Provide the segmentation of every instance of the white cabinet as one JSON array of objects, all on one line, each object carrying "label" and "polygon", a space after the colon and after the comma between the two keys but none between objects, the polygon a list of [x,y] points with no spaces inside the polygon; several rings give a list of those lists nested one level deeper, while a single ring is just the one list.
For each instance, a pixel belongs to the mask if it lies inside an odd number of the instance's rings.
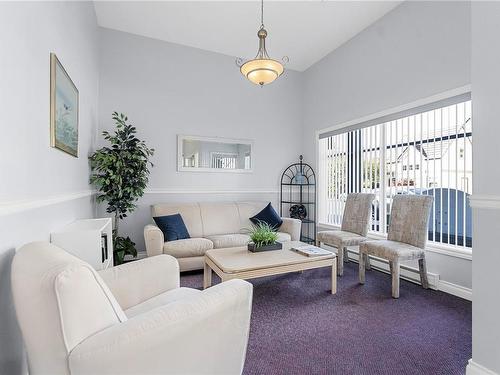
[{"label": "white cabinet", "polygon": [[79,258],[87,262],[97,270],[101,270],[113,266],[112,220],[109,218],[103,218],[99,219],[86,219],[78,220],[68,225],[57,232],[51,233],[51,242]]}]

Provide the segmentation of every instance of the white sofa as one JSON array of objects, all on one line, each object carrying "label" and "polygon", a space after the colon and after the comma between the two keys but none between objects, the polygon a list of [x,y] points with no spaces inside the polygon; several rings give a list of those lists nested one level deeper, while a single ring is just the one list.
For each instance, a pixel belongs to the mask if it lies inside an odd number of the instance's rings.
[{"label": "white sofa", "polygon": [[242,280],[231,280],[202,291],[179,287],[179,264],[173,257],[164,255],[133,262],[97,273],[91,266],[56,246],[43,242],[36,242],[24,246],[16,253],[12,266],[12,285],[15,308],[27,351],[30,375],[54,375],[149,374],[242,374],[248,340],[252,295],[252,285]]},{"label": "white sofa", "polygon": [[[155,224],[149,224],[144,229],[144,233],[147,255],[152,256],[163,254],[169,254],[178,259],[181,271],[202,269],[205,251],[214,248],[226,248],[246,245],[250,238],[245,232],[252,224],[249,218],[257,215],[269,202],[197,202],[191,203],[156,204],[152,206],[152,216],[157,217],[180,213],[191,237],[187,239],[165,242],[163,233]],[[300,240],[301,220],[282,217],[283,223],[278,231],[278,241],[283,242]]]}]

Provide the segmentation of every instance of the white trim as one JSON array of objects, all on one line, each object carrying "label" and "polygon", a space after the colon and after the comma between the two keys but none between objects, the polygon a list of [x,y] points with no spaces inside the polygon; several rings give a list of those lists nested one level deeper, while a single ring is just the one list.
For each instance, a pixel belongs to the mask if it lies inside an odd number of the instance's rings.
[{"label": "white trim", "polygon": [[478,364],[471,359],[470,359],[466,368],[466,375],[498,375],[498,374],[491,370],[490,370],[483,366]]},{"label": "white trim", "polygon": [[89,197],[95,194],[95,191],[91,190],[86,190],[84,191],[55,195],[42,198],[7,202],[0,202],[0,216],[4,216],[39,208],[62,203],[70,201],[84,198]]},{"label": "white trim", "polygon": [[280,190],[271,188],[261,189],[251,189],[247,190],[243,189],[231,189],[225,190],[223,189],[199,188],[195,190],[185,189],[180,188],[176,189],[162,188],[156,189],[149,189],[145,190],[145,194],[278,194]]},{"label": "white trim", "polygon": [[469,197],[470,206],[473,208],[496,209],[500,209],[500,196],[498,195],[475,194],[474,194]]},{"label": "white trim", "polygon": [[[413,267],[411,267],[404,265],[400,265],[400,277],[403,279],[420,285],[420,277],[419,270]],[[390,271],[388,261],[376,257],[370,256],[370,264],[372,268],[390,275]],[[427,274],[430,289],[439,290],[439,275],[437,274],[428,272]],[[352,255],[349,259],[358,262],[359,258],[359,252],[348,247],[348,253]],[[321,244],[324,246],[328,246],[329,245]]]},{"label": "white trim", "polygon": [[[430,288],[436,290],[462,298],[467,300],[472,301],[472,289],[471,289],[455,284],[442,280],[438,274],[428,272],[427,274]],[[400,274],[402,279],[421,285],[419,270],[416,268],[404,265],[401,265]],[[370,263],[372,268],[390,275],[389,265],[387,261],[380,258],[370,257]],[[348,247],[348,253],[352,255],[349,259],[358,262],[359,258],[359,252]],[[330,246],[323,244],[321,245],[330,247]]]},{"label": "white trim", "polygon": [[[435,253],[448,256],[467,260],[472,261],[472,250],[456,247],[452,245],[433,243],[427,243],[425,250],[429,252]],[[388,235],[375,232],[369,232],[367,237],[374,239],[386,239]],[[340,226],[324,223],[318,223],[318,227],[335,230],[339,230]]]},{"label": "white trim", "polygon": [[472,301],[472,289],[464,287],[460,285],[448,282],[443,280],[439,280],[438,289],[439,290],[449,294],[455,295],[456,296],[467,300]]},{"label": "white trim", "polygon": [[340,129],[386,116],[396,113],[409,110],[418,107],[430,104],[438,101],[447,99],[458,95],[465,94],[472,91],[471,88],[471,84],[453,89],[424,98],[419,99],[410,103],[395,107],[375,113],[356,119],[351,120],[343,123],[320,129],[316,131],[316,138],[319,139],[320,134],[331,131]]},{"label": "white trim", "polygon": [[[16,201],[6,201],[0,202],[0,217],[14,214],[35,209],[63,203],[70,201],[93,196],[97,192],[93,190],[86,190],[84,191],[56,195],[33,199],[28,199]],[[199,188],[195,190],[181,189],[182,188],[177,189],[159,188],[161,189],[149,189],[145,190],[145,194],[231,194],[279,194],[279,190],[275,188],[253,189],[234,189],[230,190],[218,189],[218,190],[207,188]]]},{"label": "white trim", "polygon": [[[316,165],[319,166],[319,140],[322,133],[340,129],[393,114],[429,104],[459,95],[465,94],[472,91],[470,85],[467,85],[450,90],[406,104],[369,115],[325,128],[316,130],[315,135],[315,143]],[[472,260],[472,250],[466,249],[444,244],[438,244],[435,243],[426,245],[426,251],[468,260]],[[473,195],[469,198],[471,207],[478,208],[487,208],[500,209],[500,196]],[[372,231],[369,235],[370,238],[386,238],[386,236]],[[331,229],[339,229],[339,227],[324,223],[318,223],[319,226]],[[322,170],[318,170],[318,176],[319,178]]]},{"label": "white trim", "polygon": [[244,174],[249,173],[253,173],[253,169],[232,169],[214,168],[192,167],[187,167],[181,166],[179,167],[178,168],[178,172],[205,173],[205,172],[210,173],[239,173]]},{"label": "white trim", "polygon": [[452,245],[443,244],[435,243],[430,244],[428,243],[425,249],[426,251],[447,256],[458,258],[470,261],[472,261],[472,250],[461,248],[463,247],[455,247]]}]

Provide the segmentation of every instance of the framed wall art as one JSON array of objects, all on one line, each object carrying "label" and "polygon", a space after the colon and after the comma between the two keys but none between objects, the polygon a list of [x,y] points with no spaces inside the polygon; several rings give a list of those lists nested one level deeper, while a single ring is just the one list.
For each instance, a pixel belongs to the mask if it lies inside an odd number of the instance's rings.
[{"label": "framed wall art", "polygon": [[71,79],[55,54],[51,52],[50,57],[50,124],[51,146],[61,150],[75,157],[78,157],[78,133],[79,111],[79,92]]}]

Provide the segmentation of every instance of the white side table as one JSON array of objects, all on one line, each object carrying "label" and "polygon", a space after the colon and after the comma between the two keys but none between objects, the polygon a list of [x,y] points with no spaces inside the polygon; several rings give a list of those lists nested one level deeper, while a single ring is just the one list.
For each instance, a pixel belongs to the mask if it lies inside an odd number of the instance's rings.
[{"label": "white side table", "polygon": [[99,219],[86,219],[78,220],[66,226],[57,232],[51,233],[51,242],[90,264],[97,270],[102,270],[113,266],[112,218],[101,218]]}]

